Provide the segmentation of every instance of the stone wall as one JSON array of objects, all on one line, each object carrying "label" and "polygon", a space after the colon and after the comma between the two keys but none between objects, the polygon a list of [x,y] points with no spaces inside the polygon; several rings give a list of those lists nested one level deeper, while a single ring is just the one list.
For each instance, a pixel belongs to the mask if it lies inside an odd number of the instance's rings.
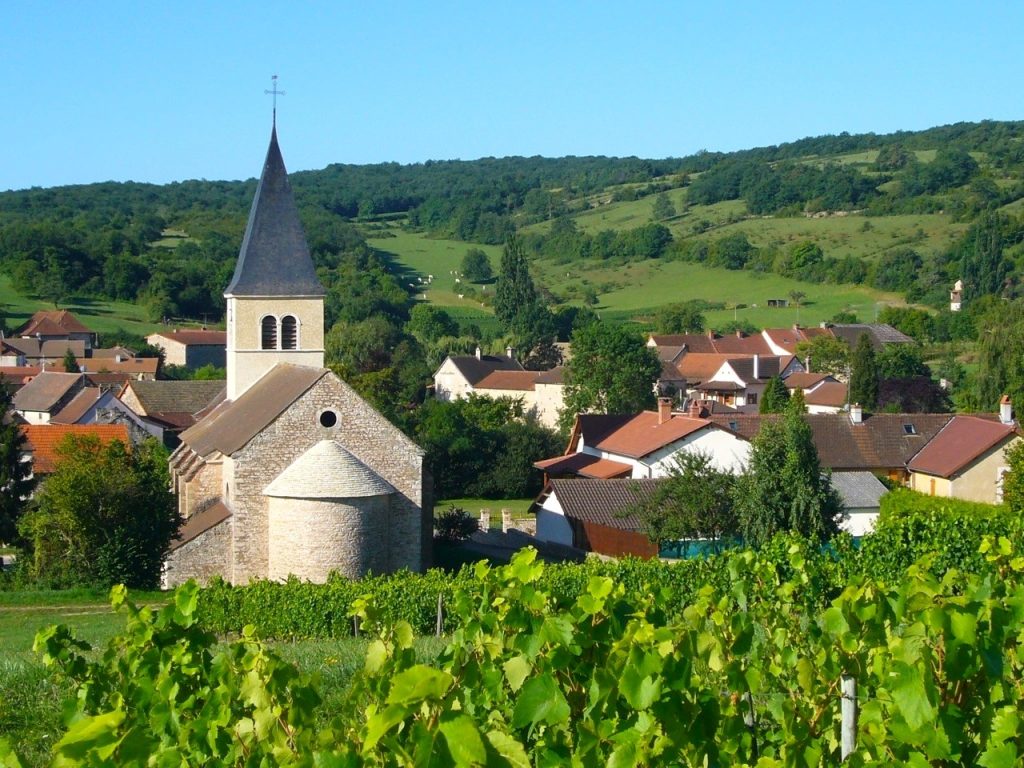
[{"label": "stone wall", "polygon": [[164,562],[161,585],[165,590],[179,585],[191,578],[202,584],[207,584],[214,576],[227,574],[229,565],[232,537],[232,519],[228,518],[169,553]]},{"label": "stone wall", "polygon": [[193,478],[186,482],[179,477],[176,482],[179,505],[179,514],[183,519],[187,519],[199,509],[205,508],[214,500],[221,498],[222,486],[222,464],[218,461],[205,462]]}]

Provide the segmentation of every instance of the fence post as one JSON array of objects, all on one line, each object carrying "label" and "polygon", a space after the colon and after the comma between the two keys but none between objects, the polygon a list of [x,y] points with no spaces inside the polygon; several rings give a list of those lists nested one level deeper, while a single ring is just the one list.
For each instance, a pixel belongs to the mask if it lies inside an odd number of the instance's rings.
[{"label": "fence post", "polygon": [[359,616],[353,616],[353,627],[354,637],[357,638],[360,636],[360,620]]},{"label": "fence post", "polygon": [[480,510],[479,525],[480,530],[487,532],[490,528],[490,509],[486,508]]},{"label": "fence post", "polygon": [[744,722],[751,735],[751,744],[752,760],[756,761],[759,757],[759,751],[756,732],[756,720],[753,699],[751,693],[748,691],[743,694],[742,699],[746,706],[746,712],[744,712]]},{"label": "fence post", "polygon": [[844,762],[852,754],[856,747],[857,712],[856,681],[852,676],[844,675],[841,679],[841,758]]},{"label": "fence post", "polygon": [[512,514],[510,510],[506,508],[501,509],[502,521],[502,532],[506,534],[512,526]]},{"label": "fence post", "polygon": [[441,592],[438,595],[436,623],[436,636],[441,638],[443,630],[443,596]]}]

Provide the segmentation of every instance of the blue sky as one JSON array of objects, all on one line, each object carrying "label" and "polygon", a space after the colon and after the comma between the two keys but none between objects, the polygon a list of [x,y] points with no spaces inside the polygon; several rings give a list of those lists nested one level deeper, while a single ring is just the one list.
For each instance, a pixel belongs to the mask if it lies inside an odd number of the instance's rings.
[{"label": "blue sky", "polygon": [[106,2],[7,3],[0,38],[4,106],[0,126],[5,155],[0,164],[0,190],[112,180],[241,179],[258,174],[270,129],[270,74],[280,75],[279,133],[289,171],[319,168],[332,163],[401,162],[511,155],[683,156],[701,149],[734,150],[827,133],[908,130],[961,121],[1024,118],[1020,96],[1024,3],[849,3],[529,2],[431,2],[418,3]]}]

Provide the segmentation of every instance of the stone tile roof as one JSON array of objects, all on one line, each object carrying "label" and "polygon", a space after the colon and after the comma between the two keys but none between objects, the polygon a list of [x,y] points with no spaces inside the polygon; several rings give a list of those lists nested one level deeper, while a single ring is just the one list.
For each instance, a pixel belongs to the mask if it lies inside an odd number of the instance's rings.
[{"label": "stone tile roof", "polygon": [[16,393],[13,399],[14,409],[22,411],[48,412],[52,409],[74,389],[84,383],[82,374],[66,373],[61,373],[50,371],[42,371]]},{"label": "stone tile roof", "polygon": [[498,370],[488,374],[474,385],[474,389],[484,389],[518,391],[534,391],[538,372],[532,371],[514,371]]},{"label": "stone tile roof", "polygon": [[170,331],[151,334],[147,339],[155,341],[162,339],[179,343],[188,346],[226,346],[227,340],[227,332],[219,330],[175,329]]},{"label": "stone tile roof", "polygon": [[873,473],[865,471],[854,471],[852,472],[834,472],[831,476],[831,483],[833,487],[839,494],[845,508],[850,509],[870,507],[879,507],[881,497],[889,490],[885,486]]},{"label": "stone tile roof", "polygon": [[9,347],[16,350],[27,358],[36,359],[42,358],[59,359],[64,357],[69,348],[80,363],[85,357],[85,342],[81,340],[74,340],[54,339],[41,341],[35,338],[7,338],[4,343]]},{"label": "stone tile roof", "polygon": [[155,376],[159,365],[159,358],[142,358],[138,357],[117,359],[112,357],[102,357],[98,358],[88,358],[78,361],[80,366],[84,366],[86,372],[95,373],[123,373],[135,376],[141,375],[150,376]]},{"label": "stone tile roof", "polygon": [[908,470],[946,478],[951,477],[990,450],[1019,433],[1015,424],[1004,424],[997,420],[968,416],[955,416],[908,463]]},{"label": "stone tile roof", "polygon": [[757,355],[757,376],[754,375],[754,357],[746,357],[728,360],[730,367],[736,372],[740,379],[748,383],[767,380],[775,376],[779,376],[793,361],[793,355],[782,356],[770,355]]},{"label": "stone tile roof", "polygon": [[325,292],[316,274],[278,143],[275,125],[273,130],[264,166],[250,212],[246,230],[233,277],[225,292],[226,296],[324,296]]},{"label": "stone tile roof", "polygon": [[388,495],[396,492],[394,487],[338,443],[332,440],[322,440],[313,446],[276,477],[263,491],[265,496],[305,499],[345,499]]},{"label": "stone tile roof", "polygon": [[222,500],[217,500],[213,504],[190,516],[181,526],[176,537],[170,542],[169,549],[173,551],[231,517],[232,513],[229,507]]},{"label": "stone tile roof", "polygon": [[125,390],[130,389],[145,411],[142,415],[149,416],[157,413],[193,415],[201,411],[224,393],[225,382],[221,380],[211,380],[207,381],[191,380],[178,381],[174,380],[140,381],[132,380],[125,385]]},{"label": "stone tile roof", "polygon": [[[811,427],[813,438],[822,466],[836,470],[885,470],[906,467],[907,462],[953,417],[949,414],[865,414],[862,423],[854,424],[847,413],[831,414],[808,414],[804,417]],[[722,426],[729,427],[746,438],[754,439],[763,419],[777,419],[782,417],[757,414],[734,414],[712,415],[710,420]]]},{"label": "stone tile roof", "polygon": [[914,339],[899,331],[890,325],[886,324],[872,323],[874,324],[836,324],[828,326],[828,331],[837,338],[841,339],[847,343],[851,348],[855,347],[861,334],[867,333],[875,350],[879,351],[884,344],[901,343],[915,343]]},{"label": "stone tile roof", "polygon": [[585,453],[573,453],[566,455],[534,462],[533,466],[544,471],[551,476],[567,474],[573,474],[585,477],[603,479],[618,477],[632,473],[632,466],[626,463],[619,462]]},{"label": "stone tile roof", "polygon": [[559,366],[545,371],[538,372],[536,379],[536,384],[564,384],[564,374],[565,370],[563,366]]},{"label": "stone tile roof", "polygon": [[632,458],[642,458],[697,431],[718,427],[708,420],[673,413],[667,421],[659,422],[659,413],[650,411],[645,411],[635,415],[612,416],[579,415],[578,427],[586,445],[591,446],[599,450]]},{"label": "stone tile roof", "polygon": [[123,424],[49,425],[22,425],[20,428],[26,439],[28,451],[32,454],[33,470],[36,474],[47,474],[53,472],[58,459],[56,449],[68,435],[95,435],[104,445],[117,439],[130,448],[131,443],[127,426]]},{"label": "stone tile roof", "polygon": [[513,358],[506,356],[482,355],[479,359],[474,355],[459,355],[448,358],[469,384],[475,386],[481,380],[491,373],[497,371],[523,371],[522,365]]},{"label": "stone tile roof", "polygon": [[38,311],[20,328],[15,333],[21,336],[33,336],[38,333],[42,335],[58,335],[62,333],[71,333],[90,334],[94,332],[85,326],[70,312],[66,310],[58,310],[54,311]]},{"label": "stone tile roof", "polygon": [[75,424],[94,406],[101,400],[106,393],[98,388],[94,387],[85,387],[68,403],[56,413],[51,415],[51,423],[66,424]]},{"label": "stone tile roof", "polygon": [[305,392],[330,371],[326,369],[279,363],[234,401],[224,401],[199,422],[181,434],[182,446],[186,446],[203,458],[216,451],[229,455],[239,450],[271,423]]},{"label": "stone tile roof", "polygon": [[631,532],[643,532],[638,518],[628,512],[632,507],[652,493],[663,480],[657,479],[552,479],[550,483],[551,491],[556,497],[566,517]]}]

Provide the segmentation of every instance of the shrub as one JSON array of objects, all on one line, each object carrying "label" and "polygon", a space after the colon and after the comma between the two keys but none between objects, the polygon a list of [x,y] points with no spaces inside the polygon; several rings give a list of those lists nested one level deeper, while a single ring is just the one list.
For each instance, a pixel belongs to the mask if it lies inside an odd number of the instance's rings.
[{"label": "shrub", "polygon": [[453,543],[467,540],[478,528],[478,524],[475,518],[465,509],[450,505],[448,509],[439,514],[435,520],[435,538],[444,542]]}]

